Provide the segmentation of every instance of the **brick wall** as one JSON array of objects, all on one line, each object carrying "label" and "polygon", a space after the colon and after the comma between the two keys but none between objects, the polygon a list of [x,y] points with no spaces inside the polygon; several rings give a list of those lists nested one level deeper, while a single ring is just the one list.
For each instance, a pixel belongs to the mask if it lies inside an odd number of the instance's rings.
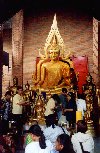
[{"label": "brick wall", "polygon": [[[90,73],[92,74],[93,72],[92,68],[93,66],[93,18],[85,14],[80,14],[68,12],[57,12],[57,18],[59,31],[63,39],[65,44],[66,50],[65,55],[70,50],[72,55],[79,56],[85,55],[88,56],[89,68]],[[43,48],[47,37],[51,27],[54,15],[54,12],[50,11],[52,12],[45,12],[39,13],[32,15],[25,14],[24,17],[24,29],[23,56],[23,83],[24,85],[27,81],[27,79],[31,85],[32,83],[32,74],[35,69],[36,58],[38,55],[39,48]],[[11,35],[8,36],[8,38],[5,38],[6,35],[4,35],[4,39],[12,40],[11,39]],[[4,48],[7,48],[7,43],[8,42],[4,43]]]},{"label": "brick wall", "polygon": [[20,10],[19,12],[15,14],[15,15],[12,19],[12,75],[14,79],[15,75],[17,77],[19,81],[18,80],[18,85],[21,85],[22,87],[23,81],[23,27],[24,29],[23,22],[23,10]]},{"label": "brick wall", "polygon": [[11,29],[4,29],[3,32],[3,50],[8,53],[9,53],[9,70],[7,65],[6,67],[4,64],[3,69],[3,79],[2,77],[3,84],[2,82],[3,85],[3,89],[2,87],[3,95],[5,93],[7,88],[9,85],[9,80],[12,85],[12,41],[11,34],[12,36],[11,31]]}]

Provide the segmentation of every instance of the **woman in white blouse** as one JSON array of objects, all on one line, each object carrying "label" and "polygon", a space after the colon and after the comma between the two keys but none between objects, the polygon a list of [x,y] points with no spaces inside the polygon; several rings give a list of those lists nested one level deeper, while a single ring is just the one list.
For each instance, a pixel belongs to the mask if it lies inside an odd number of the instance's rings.
[{"label": "woman in white blouse", "polygon": [[[93,135],[91,135],[87,133],[86,134],[87,128],[87,123],[83,120],[79,120],[77,123],[77,133],[76,133],[73,135],[72,136],[71,141],[73,145],[73,148],[76,153],[82,153],[82,149],[83,146],[83,150],[89,152],[89,153],[93,153],[94,151],[94,142],[92,136]],[[81,148],[81,144],[82,146]]]},{"label": "woman in white blouse", "polygon": [[25,153],[34,153],[32,152],[37,153],[50,153],[50,152],[53,148],[53,147],[52,143],[48,140],[45,140],[45,137],[42,130],[41,129],[39,125],[32,125],[29,130],[31,137],[33,141],[28,144],[25,149]]}]

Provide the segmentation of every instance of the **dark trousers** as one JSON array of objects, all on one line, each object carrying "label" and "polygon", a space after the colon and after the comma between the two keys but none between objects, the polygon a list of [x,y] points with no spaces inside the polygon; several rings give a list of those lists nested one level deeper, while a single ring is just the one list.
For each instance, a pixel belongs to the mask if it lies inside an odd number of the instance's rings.
[{"label": "dark trousers", "polygon": [[2,134],[6,135],[9,131],[9,121],[7,120],[2,120]]},{"label": "dark trousers", "polygon": [[22,133],[23,123],[23,118],[22,114],[13,114],[13,118],[16,123],[16,127],[18,132],[19,137]]}]

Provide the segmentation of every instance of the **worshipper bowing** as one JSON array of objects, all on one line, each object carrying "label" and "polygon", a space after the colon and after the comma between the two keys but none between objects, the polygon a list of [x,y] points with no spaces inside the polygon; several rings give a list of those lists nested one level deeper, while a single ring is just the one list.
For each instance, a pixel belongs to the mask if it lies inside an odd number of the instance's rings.
[{"label": "worshipper bowing", "polygon": [[44,132],[44,134],[47,140],[50,140],[54,147],[55,143],[56,140],[58,135],[65,133],[69,135],[71,134],[67,131],[68,130],[63,127],[61,127],[57,125],[57,121],[54,115],[50,114],[52,115],[49,115],[46,119],[46,127],[43,132]]},{"label": "worshipper bowing", "polygon": [[25,148],[25,153],[34,153],[32,152],[37,153],[50,153],[50,152],[53,148],[53,147],[52,143],[48,140],[45,140],[45,137],[42,130],[41,129],[39,125],[32,125],[29,130],[32,140]]},{"label": "worshipper bowing", "polygon": [[87,133],[87,123],[83,120],[79,120],[77,123],[77,133],[76,133],[73,135],[72,136],[71,141],[73,145],[73,148],[76,153],[82,153],[83,152],[81,146],[83,147],[83,150],[88,152],[89,153],[93,153],[94,151],[94,142],[92,136],[92,135]]},{"label": "worshipper bowing", "polygon": [[76,117],[76,112],[77,108],[74,94],[71,92],[70,91],[67,95],[67,99],[66,108],[64,110],[64,115],[66,116],[66,120],[69,122],[69,126],[70,128],[72,125],[73,129],[75,127]]}]

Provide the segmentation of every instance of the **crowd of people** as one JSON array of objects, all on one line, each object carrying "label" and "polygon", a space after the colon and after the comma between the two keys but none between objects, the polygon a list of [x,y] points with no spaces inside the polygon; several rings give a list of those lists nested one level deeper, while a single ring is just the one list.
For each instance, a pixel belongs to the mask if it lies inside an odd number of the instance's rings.
[{"label": "crowd of people", "polygon": [[[73,92],[67,92],[67,88],[62,88],[62,93],[59,95],[55,94],[50,97],[46,104],[44,115],[45,115],[45,122],[46,124],[44,128],[41,128],[41,125],[37,122],[31,126],[30,125],[26,131],[25,137],[27,140],[27,135],[32,140],[25,144],[25,153],[32,153],[33,151],[37,153],[58,153],[56,152],[63,153],[68,152],[72,153],[76,152],[77,153],[82,153],[82,149],[90,153],[93,153],[94,148],[94,144],[92,136],[86,133],[87,129],[87,125],[84,118],[84,113],[86,110],[86,103],[84,99],[79,95],[76,101],[76,98]],[[16,124],[17,132],[16,142],[21,141],[20,137],[22,134],[24,121],[25,119],[23,115],[23,106],[27,105],[27,102],[24,101],[23,96],[23,91],[22,87],[18,86],[17,91],[17,93],[13,98],[11,102],[11,92],[7,91],[5,95],[5,98],[1,100],[0,112],[2,115],[2,124],[0,120],[1,127],[2,125],[1,130],[0,134],[2,135],[6,135],[9,131],[9,121],[13,119],[14,120]],[[76,111],[81,109],[83,118],[76,123]],[[74,129],[74,133],[71,133],[70,129]],[[63,124],[61,123],[65,123],[66,126],[62,126]],[[0,144],[1,146],[1,141]]]},{"label": "crowd of people", "polygon": [[81,111],[82,113],[82,119],[85,119],[84,114],[86,111],[86,102],[83,98],[82,95],[79,94],[77,98],[76,99],[75,93],[71,92],[68,92],[66,88],[62,88],[62,93],[60,95],[56,94],[52,95],[50,99],[48,101],[46,105],[45,115],[45,119],[46,118],[51,114],[55,115],[57,117],[59,124],[64,123],[62,122],[66,123],[65,122],[67,123],[69,127],[71,127],[75,128],[76,120],[76,111]]},{"label": "crowd of people", "polygon": [[[93,139],[91,135],[87,133],[87,125],[85,121],[83,120],[79,120],[77,123],[77,130],[75,134],[71,135],[70,134],[67,130],[57,125],[56,124],[55,120],[53,121],[50,120],[49,124],[48,122],[48,118],[46,121],[46,125],[47,125],[45,129],[43,131],[41,128],[38,124],[35,124],[30,127],[28,131],[28,135],[26,136],[30,135],[31,139],[31,140],[27,145],[26,143],[25,149],[25,153],[33,153],[33,149],[34,151],[34,153],[36,152],[37,153],[81,153],[84,151],[87,153],[93,153],[94,151],[94,143]],[[51,119],[52,118],[51,116],[53,115],[50,115]],[[82,145],[82,149],[81,147]]]}]

